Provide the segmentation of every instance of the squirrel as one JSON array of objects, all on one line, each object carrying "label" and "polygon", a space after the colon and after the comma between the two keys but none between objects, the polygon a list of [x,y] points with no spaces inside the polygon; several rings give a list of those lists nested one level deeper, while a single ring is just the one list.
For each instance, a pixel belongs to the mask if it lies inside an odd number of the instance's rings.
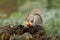
[{"label": "squirrel", "polygon": [[39,9],[35,8],[36,9],[32,9],[34,10],[30,13],[32,14],[29,14],[26,18],[25,17],[27,26],[29,26],[34,25],[32,26],[38,25],[42,26],[43,21],[43,17],[42,13]]}]

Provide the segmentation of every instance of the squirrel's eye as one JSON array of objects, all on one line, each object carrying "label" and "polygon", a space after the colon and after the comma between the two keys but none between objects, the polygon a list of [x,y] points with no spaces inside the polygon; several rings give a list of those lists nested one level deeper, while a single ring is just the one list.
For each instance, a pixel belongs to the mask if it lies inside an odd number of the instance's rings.
[{"label": "squirrel's eye", "polygon": [[33,22],[33,21],[34,20],[30,21]]}]

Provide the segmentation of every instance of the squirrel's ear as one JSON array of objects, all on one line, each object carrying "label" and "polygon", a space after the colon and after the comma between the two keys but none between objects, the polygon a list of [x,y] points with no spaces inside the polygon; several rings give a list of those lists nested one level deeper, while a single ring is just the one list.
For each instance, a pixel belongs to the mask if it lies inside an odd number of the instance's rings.
[{"label": "squirrel's ear", "polygon": [[28,13],[24,19],[24,20],[28,20],[27,19],[29,15]]}]

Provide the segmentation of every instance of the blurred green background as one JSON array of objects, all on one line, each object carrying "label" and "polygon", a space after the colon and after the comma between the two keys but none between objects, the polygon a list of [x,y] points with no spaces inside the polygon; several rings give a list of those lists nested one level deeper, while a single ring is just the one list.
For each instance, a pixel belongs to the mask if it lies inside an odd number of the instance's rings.
[{"label": "blurred green background", "polygon": [[0,26],[5,26],[3,25],[9,24],[16,25],[17,23],[17,25],[21,24],[25,25],[25,21],[24,20],[25,16],[31,12],[33,10],[31,9],[37,8],[41,9],[41,12],[42,10],[44,17],[44,18],[43,22],[44,20],[43,25],[45,30],[47,34],[60,34],[60,0],[0,0]]}]

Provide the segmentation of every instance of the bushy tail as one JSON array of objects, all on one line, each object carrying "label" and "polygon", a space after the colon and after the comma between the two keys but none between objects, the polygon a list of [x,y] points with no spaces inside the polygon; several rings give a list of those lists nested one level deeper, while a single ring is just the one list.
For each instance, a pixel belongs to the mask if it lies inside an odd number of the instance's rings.
[{"label": "bushy tail", "polygon": [[34,9],[33,10],[31,14],[35,15],[39,15],[43,22],[43,14],[41,10],[37,8],[36,8]]}]

